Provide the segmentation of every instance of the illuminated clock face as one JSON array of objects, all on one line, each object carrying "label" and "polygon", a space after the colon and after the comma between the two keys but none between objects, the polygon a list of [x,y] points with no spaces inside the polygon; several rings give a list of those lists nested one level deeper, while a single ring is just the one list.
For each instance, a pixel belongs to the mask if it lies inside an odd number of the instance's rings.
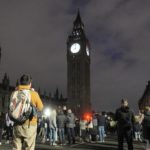
[{"label": "illuminated clock face", "polygon": [[76,43],[75,43],[71,45],[70,51],[73,53],[78,53],[80,50],[80,44]]},{"label": "illuminated clock face", "polygon": [[89,57],[89,49],[87,45],[86,48],[86,53]]}]

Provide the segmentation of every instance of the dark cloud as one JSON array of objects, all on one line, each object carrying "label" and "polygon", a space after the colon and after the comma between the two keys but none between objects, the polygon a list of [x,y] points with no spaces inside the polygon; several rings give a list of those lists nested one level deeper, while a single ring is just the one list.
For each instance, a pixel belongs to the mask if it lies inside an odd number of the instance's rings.
[{"label": "dark cloud", "polygon": [[0,42],[2,49],[2,62],[0,67],[1,71],[1,79],[5,72],[7,72],[10,78],[11,84],[15,84],[18,77],[25,72],[30,73],[33,77],[35,86],[48,91],[53,92],[58,87],[64,94],[66,96],[67,69],[66,50],[66,44],[67,36],[72,32],[73,22],[76,16],[77,10],[79,7],[81,13],[81,17],[85,25],[85,31],[91,45],[91,89],[92,95],[91,99],[94,108],[99,109],[103,109],[114,110],[119,104],[120,99],[123,97],[128,97],[131,106],[137,109],[137,102],[142,94],[147,83],[150,77],[149,65],[150,61],[149,57],[150,53],[150,15],[149,11],[150,1],[142,0],[116,0],[108,1],[104,0],[84,1],[66,1],[60,2],[59,0],[51,1],[47,0],[43,1],[39,0],[25,1],[16,1],[0,0]]}]

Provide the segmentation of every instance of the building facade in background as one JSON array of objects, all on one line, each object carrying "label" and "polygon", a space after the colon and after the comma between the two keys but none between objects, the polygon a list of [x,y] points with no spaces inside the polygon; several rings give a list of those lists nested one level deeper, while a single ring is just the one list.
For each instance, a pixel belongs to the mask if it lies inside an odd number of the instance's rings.
[{"label": "building facade in background", "polygon": [[150,107],[150,81],[148,81],[148,83],[143,94],[138,103],[139,105],[139,109],[143,111],[147,105],[148,106]]},{"label": "building facade in background", "polygon": [[[18,86],[18,81],[16,82],[16,86],[11,86],[10,83],[10,81],[8,76],[5,72],[5,74],[3,78],[1,83],[0,84],[0,113],[3,112],[5,113],[8,112],[8,108],[10,100],[11,93],[15,90],[15,87]],[[48,107],[51,108],[56,107],[54,108],[66,106],[67,104],[67,98],[64,98],[62,94],[62,93],[59,92],[58,87],[52,96],[51,92],[50,94],[46,93],[46,91],[42,92],[41,91],[39,88],[38,92],[42,100],[45,107],[48,108]]]}]

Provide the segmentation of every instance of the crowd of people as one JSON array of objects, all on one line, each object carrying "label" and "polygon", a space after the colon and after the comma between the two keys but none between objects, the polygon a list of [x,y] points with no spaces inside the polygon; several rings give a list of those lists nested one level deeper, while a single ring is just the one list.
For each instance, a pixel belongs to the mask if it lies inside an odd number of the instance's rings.
[{"label": "crowd of people", "polygon": [[[76,143],[89,142],[104,143],[106,140],[106,136],[110,134],[113,135],[118,135],[118,150],[124,149],[123,148],[124,137],[126,140],[128,145],[128,149],[131,150],[133,149],[133,140],[136,141],[143,142],[144,138],[149,140],[149,129],[150,125],[148,121],[149,121],[150,113],[149,107],[146,108],[145,112],[145,116],[141,113],[134,115],[132,111],[129,109],[127,100],[122,100],[120,108],[116,110],[116,114],[110,116],[105,112],[101,112],[97,113],[93,112],[92,114],[86,114],[79,118],[77,118],[71,109],[64,109],[60,107],[56,109],[52,109],[50,116],[43,116],[38,118],[37,131],[37,139],[42,143],[48,143],[53,146],[60,145],[62,146],[67,144],[71,145]],[[1,121],[0,132],[6,138],[6,143],[10,142],[13,136],[12,135],[13,121],[11,121],[7,113],[4,118],[5,121]],[[2,128],[5,129],[4,132],[2,132]],[[0,139],[0,145],[1,143],[1,138]]]},{"label": "crowd of people", "polygon": [[[100,143],[101,143],[105,142],[106,132],[106,127],[109,122],[108,121],[106,113],[102,112],[98,113],[88,114],[83,115],[80,119],[75,116],[71,109],[64,109],[60,107],[57,109],[52,108],[51,115],[48,117],[44,115],[43,116],[38,118],[37,133],[37,140],[42,141],[40,142],[45,143],[49,142],[51,146],[52,145],[54,146],[60,144],[58,145],[74,144],[77,142],[89,142],[96,141]],[[3,127],[3,132],[1,132],[3,136],[6,140],[6,144],[10,142],[12,138],[12,130],[14,123],[9,117],[7,113],[4,119],[3,117],[3,126],[1,123],[1,130]]]},{"label": "crowd of people", "polygon": [[[105,112],[96,112],[98,113],[93,112],[90,116],[90,114],[86,114],[78,118],[72,113],[71,109],[65,110],[67,109],[63,110],[62,108],[58,108],[57,111],[55,109],[55,115],[52,114],[50,115],[54,117],[44,117],[39,120],[38,129],[40,138],[43,143],[50,141],[50,144],[53,145],[59,144],[62,145],[69,144],[73,144],[77,141],[78,142],[91,142],[104,143],[106,140],[106,136],[110,134],[111,135],[117,135],[118,139],[118,149],[121,150],[123,149],[123,146],[124,140],[125,138],[128,145],[128,149],[133,150],[133,141],[142,142],[143,142],[147,141],[147,145],[148,145],[150,138],[150,107],[146,107],[143,113],[139,111],[139,113],[135,115],[131,109],[129,107],[128,100],[126,99],[122,99],[121,102],[121,107],[118,108],[114,114],[115,115],[110,115]],[[51,134],[50,130],[54,130],[55,131]],[[53,134],[56,136],[52,136]],[[52,140],[51,135],[53,138]],[[42,132],[43,134],[40,133]]]},{"label": "crowd of people", "polygon": [[[93,116],[89,114],[83,115],[80,119],[75,116],[71,109],[65,110],[59,107],[57,110],[53,109],[50,117],[41,117],[43,118],[39,119],[38,126],[38,135],[43,143],[47,142],[45,141],[50,141],[50,145],[54,145],[58,144],[62,145],[71,144],[75,144],[77,140],[77,142],[83,142],[98,141],[98,135],[99,137],[99,142],[105,142],[105,138],[106,132],[105,134],[106,119],[104,114],[94,114]],[[57,144],[56,142],[57,140]]]},{"label": "crowd of people", "polygon": [[[121,105],[116,111],[113,115],[105,112],[90,112],[87,114],[83,114],[80,116],[76,116],[73,111],[69,108],[63,107],[51,108],[51,112],[49,116],[44,115],[39,117],[35,116],[30,120],[25,121],[25,123],[21,124],[16,123],[11,120],[8,114],[1,113],[0,118],[0,146],[2,143],[2,138],[6,139],[6,143],[9,143],[12,139],[13,143],[13,150],[20,150],[23,143],[25,147],[31,150],[35,150],[35,142],[39,140],[42,143],[48,143],[52,146],[60,145],[62,146],[67,144],[69,145],[74,144],[78,142],[82,143],[83,142],[90,142],[105,143],[107,138],[106,138],[109,134],[113,135],[117,135],[118,139],[118,149],[123,150],[124,139],[126,139],[128,146],[128,150],[133,150],[133,140],[141,142],[147,140],[147,146],[150,141],[150,106],[145,107],[144,111],[136,115],[131,110],[128,103],[127,99],[121,99]],[[28,75],[23,75],[20,79],[20,85],[16,88],[21,90],[24,89],[31,89],[31,79]],[[31,90],[32,103],[36,106],[38,110],[42,111],[43,107],[42,101],[39,96],[37,92]]]}]

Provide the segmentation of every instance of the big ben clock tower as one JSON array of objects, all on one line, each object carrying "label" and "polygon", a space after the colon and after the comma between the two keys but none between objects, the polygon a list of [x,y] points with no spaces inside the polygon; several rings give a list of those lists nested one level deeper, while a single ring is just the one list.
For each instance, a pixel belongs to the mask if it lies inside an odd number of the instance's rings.
[{"label": "big ben clock tower", "polygon": [[91,111],[90,92],[90,45],[84,31],[84,25],[81,19],[79,11],[78,12],[77,16],[73,24],[73,28],[72,33],[68,36],[67,45],[67,83],[68,103],[69,105],[77,115],[80,115],[86,112],[87,112]]}]

